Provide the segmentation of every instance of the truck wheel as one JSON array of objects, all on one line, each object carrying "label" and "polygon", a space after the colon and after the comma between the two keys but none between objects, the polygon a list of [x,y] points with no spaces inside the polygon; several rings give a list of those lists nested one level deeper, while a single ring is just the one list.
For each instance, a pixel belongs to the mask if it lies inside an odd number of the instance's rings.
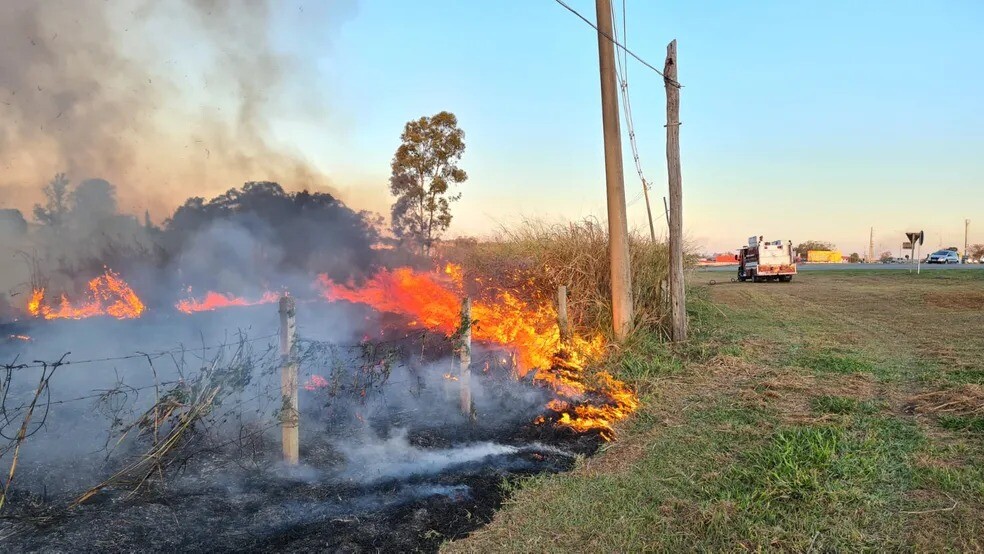
[{"label": "truck wheel", "polygon": [[786,275],[784,276],[780,276],[779,280],[781,281],[779,282],[787,282],[785,283],[791,282],[792,278],[792,276],[790,275]]}]

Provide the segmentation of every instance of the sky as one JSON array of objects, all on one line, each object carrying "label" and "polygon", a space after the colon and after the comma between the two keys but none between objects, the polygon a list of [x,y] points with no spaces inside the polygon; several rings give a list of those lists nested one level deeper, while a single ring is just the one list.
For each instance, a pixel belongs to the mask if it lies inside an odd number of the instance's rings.
[{"label": "sky", "polygon": [[[984,242],[984,164],[984,6],[977,2],[665,2],[625,0],[627,48],[661,69],[668,41],[678,39],[685,228],[690,240],[705,251],[734,249],[753,234],[798,241],[810,239],[832,241],[846,252],[867,250],[870,229],[874,227],[876,251],[898,251],[906,230],[925,229],[928,245],[963,245],[964,218],[971,218],[971,241]],[[327,169],[384,183],[403,121],[447,109],[458,115],[468,146],[462,164],[471,177],[462,187],[450,234],[480,234],[528,216],[560,221],[606,214],[596,32],[552,0],[498,1],[360,1],[326,48],[286,20],[275,30],[284,47],[315,58],[322,72],[311,76],[311,86],[333,91],[333,104],[350,118],[345,144],[319,144],[314,128],[298,136],[312,159],[324,159]],[[665,96],[662,78],[630,58],[627,75],[643,172],[652,183],[657,216],[667,189],[665,165]],[[646,230],[646,214],[626,137],[624,167],[631,228]],[[571,6],[594,21],[594,1],[569,0]],[[621,19],[622,3],[615,0],[616,18]]]},{"label": "sky", "polygon": [[[661,69],[668,41],[678,40],[685,231],[693,247],[706,252],[733,250],[755,234],[770,239],[831,241],[846,253],[866,251],[872,226],[876,251],[898,251],[906,230],[925,230],[929,247],[963,245],[964,218],[971,219],[970,242],[984,242],[984,37],[984,3],[976,1],[683,2],[626,0],[624,33],[621,0],[614,0],[619,34],[636,54]],[[325,174],[344,199],[356,207],[388,212],[388,167],[405,121],[447,110],[456,114],[468,145],[460,165],[468,172],[448,235],[484,235],[528,217],[560,222],[606,214],[596,31],[552,0],[432,0],[409,2],[394,0],[274,1],[261,29],[247,28],[242,33],[261,33],[282,62],[292,64],[265,106],[270,116],[264,131],[277,146],[292,151]],[[651,183],[657,232],[665,235],[661,198],[666,195],[664,86],[661,77],[630,58],[627,77],[643,173]],[[142,50],[142,63],[170,76],[176,104],[156,115],[165,120],[176,112],[194,113],[206,105],[221,107],[232,91],[209,87],[209,54],[194,41],[185,39]],[[626,135],[623,150],[630,228],[647,232],[646,212]],[[133,45],[153,44],[184,29],[171,27],[126,38]],[[595,10],[592,0],[566,0],[593,22]]]}]

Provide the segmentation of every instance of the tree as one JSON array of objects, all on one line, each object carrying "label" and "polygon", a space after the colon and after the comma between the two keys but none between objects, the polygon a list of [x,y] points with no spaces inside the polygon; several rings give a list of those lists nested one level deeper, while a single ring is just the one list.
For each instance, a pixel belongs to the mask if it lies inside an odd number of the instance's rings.
[{"label": "tree", "polygon": [[104,179],[95,178],[82,181],[71,193],[73,218],[87,222],[95,222],[113,216],[117,214],[117,206],[116,187]]},{"label": "tree", "polygon": [[833,250],[835,247],[832,243],[810,240],[799,244],[794,250],[799,257],[806,259],[808,251],[814,250],[825,251]]},{"label": "tree", "polygon": [[858,253],[854,252],[856,253],[851,253],[849,257],[849,263],[860,263],[861,261],[861,257]]},{"label": "tree", "polygon": [[457,165],[465,149],[464,132],[458,128],[455,115],[445,110],[431,117],[424,117],[407,123],[401,136],[401,143],[394,156],[391,166],[390,191],[397,198],[391,208],[393,233],[399,238],[410,241],[425,254],[429,253],[432,244],[447,229],[451,222],[450,203],[459,200],[460,194],[449,194],[451,185],[462,183],[467,180],[467,173]]},{"label": "tree", "polygon": [[883,263],[890,260],[894,258],[894,257],[891,251],[885,251],[880,254],[879,259]]},{"label": "tree", "polygon": [[969,249],[970,257],[979,260],[984,259],[984,244],[975,244],[971,245]]},{"label": "tree", "polygon": [[69,212],[69,181],[65,173],[58,173],[42,190],[46,200],[45,205],[35,204],[33,212],[36,220],[42,224],[56,227],[64,224]]},{"label": "tree", "polygon": [[371,213],[354,211],[330,194],[304,191],[289,194],[275,182],[248,182],[238,189],[232,189],[208,201],[200,197],[190,198],[164,222],[163,241],[169,254],[178,258],[175,263],[189,281],[209,287],[219,287],[217,266],[226,273],[246,276],[245,283],[278,282],[287,273],[306,275],[325,272],[334,280],[344,281],[368,272],[377,259],[373,248],[379,237]]}]

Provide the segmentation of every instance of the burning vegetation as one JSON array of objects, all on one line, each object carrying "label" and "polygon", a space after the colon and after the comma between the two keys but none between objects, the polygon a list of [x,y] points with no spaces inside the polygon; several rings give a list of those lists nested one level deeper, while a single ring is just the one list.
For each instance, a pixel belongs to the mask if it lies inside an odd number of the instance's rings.
[{"label": "burning vegetation", "polygon": [[[356,211],[324,192],[288,192],[274,182],[251,182],[211,199],[189,198],[160,226],[118,212],[114,185],[98,178],[74,185],[61,173],[44,188],[45,202],[34,207],[35,223],[10,226],[0,250],[25,262],[21,268],[0,267],[0,331],[6,339],[0,345],[0,435],[9,440],[0,451],[0,531],[10,549],[63,549],[94,544],[92,533],[112,527],[123,549],[258,550],[289,546],[313,550],[430,550],[444,538],[461,536],[489,518],[503,499],[502,481],[512,476],[564,471],[614,437],[616,424],[636,411],[639,400],[628,385],[597,369],[607,352],[605,234],[591,221],[485,243],[439,242],[451,218],[446,204],[455,198],[446,185],[467,177],[455,164],[464,148],[460,143],[443,173],[413,174],[412,147],[393,166],[395,238],[387,238],[376,215]],[[634,244],[633,262],[639,275],[640,325],[660,323],[658,276],[664,266],[658,246]],[[407,125],[404,136],[447,130],[453,143],[464,139],[451,113]],[[554,294],[559,284],[571,288],[571,324],[560,325]],[[294,301],[278,322],[273,304],[287,294]],[[182,516],[209,523],[203,526],[177,525]],[[288,456],[288,433],[299,446]],[[420,215],[432,205],[444,206],[429,216]],[[430,180],[427,191],[411,185]]]},{"label": "burning vegetation", "polygon": [[123,279],[116,273],[107,268],[103,274],[90,280],[81,299],[71,300],[63,293],[55,307],[46,302],[44,287],[33,290],[26,310],[33,316],[48,319],[82,319],[97,316],[109,316],[119,319],[131,319],[140,317],[146,308],[143,302]]},{"label": "burning vegetation", "polygon": [[[550,421],[581,431],[598,430],[607,441],[612,438],[614,423],[630,415],[638,405],[637,396],[624,384],[603,371],[593,376],[587,369],[588,361],[599,359],[603,352],[604,339],[599,333],[587,339],[576,334],[564,341],[557,324],[558,318],[554,305],[528,303],[509,291],[493,290],[472,303],[472,339],[499,346],[505,351],[515,353],[515,371],[518,378],[527,378],[550,387],[562,400],[551,401],[547,406],[557,416],[536,418],[539,423]],[[318,277],[326,299],[333,301],[342,300],[371,306],[375,310],[403,315],[409,318],[409,325],[422,327],[452,335],[460,325],[460,304],[466,289],[461,266],[447,263],[443,272],[417,272],[409,268],[380,271],[361,286],[336,284],[323,275]]]},{"label": "burning vegetation", "polygon": [[[13,442],[0,450],[0,474],[17,476],[0,482],[11,548],[88,544],[94,529],[148,529],[142,520],[171,521],[151,499],[166,496],[171,510],[214,520],[211,534],[153,524],[151,534],[125,531],[124,543],[136,548],[150,544],[203,548],[220,543],[248,549],[316,539],[321,546],[384,545],[396,550],[436,546],[441,538],[421,539],[428,529],[458,537],[488,519],[503,498],[502,478],[571,469],[576,456],[592,454],[639,405],[633,390],[613,376],[591,368],[605,356],[606,338],[589,325],[571,325],[577,331],[561,334],[556,306],[544,283],[515,265],[499,276],[469,265],[412,259],[392,264],[393,249],[372,249],[381,240],[358,215],[342,226],[359,239],[343,244],[309,240],[310,236],[341,237],[324,229],[326,213],[343,213],[335,202],[288,194],[271,184],[255,184],[210,202],[189,201],[162,230],[144,229],[160,249],[104,248],[105,266],[81,259],[46,275],[42,257],[32,268],[30,294],[15,296],[21,316],[2,325],[6,339],[0,346],[7,377],[1,384],[7,417],[0,431]],[[281,373],[285,359],[298,367],[301,467],[280,467]],[[276,301],[287,292],[297,300],[299,337],[287,355],[276,348]],[[459,341],[466,323],[471,334],[470,379],[463,374]],[[30,523],[50,512],[70,516],[44,531]],[[470,390],[471,412],[461,411],[459,392]],[[470,297],[470,320],[462,319],[462,300]],[[267,513],[268,524],[250,523],[257,512]],[[462,509],[481,518],[457,518]]]},{"label": "burning vegetation", "polygon": [[[208,311],[235,306],[251,306],[263,304],[270,304],[278,301],[280,295],[270,291],[264,292],[260,298],[253,300],[213,291],[208,291],[202,298],[198,299],[192,297],[178,301],[175,306],[177,310],[186,314],[190,314],[195,312]],[[191,294],[190,286],[187,293]]]}]

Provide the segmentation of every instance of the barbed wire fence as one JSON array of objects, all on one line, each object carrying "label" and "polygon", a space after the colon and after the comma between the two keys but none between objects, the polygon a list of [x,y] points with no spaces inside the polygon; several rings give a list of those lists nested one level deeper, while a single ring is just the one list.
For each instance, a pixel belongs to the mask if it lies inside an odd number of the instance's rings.
[{"label": "barbed wire fence", "polygon": [[[406,362],[406,387],[419,393],[425,382],[418,370],[429,357],[444,357],[456,353],[455,336],[423,330],[392,337],[346,344],[298,336],[285,352],[272,341],[282,332],[252,337],[240,329],[232,340],[192,347],[181,345],[169,349],[77,360],[67,351],[51,361],[14,359],[0,363],[0,464],[0,511],[8,503],[25,443],[48,428],[51,411],[64,405],[80,406],[108,419],[102,451],[103,460],[115,469],[108,478],[76,497],[69,507],[77,506],[107,488],[130,489],[129,496],[153,485],[164,485],[164,475],[187,464],[195,456],[233,446],[256,457],[259,447],[255,442],[283,423],[286,394],[283,381],[274,377],[288,363],[296,366],[295,387],[319,392],[325,398],[365,404],[380,398],[397,362]],[[110,373],[101,379],[113,382],[65,399],[53,393],[61,377],[83,366]],[[145,363],[140,382],[128,382],[118,371],[117,363],[134,364]],[[136,370],[131,365],[125,373],[132,378]],[[492,358],[477,363],[493,364]]]}]

